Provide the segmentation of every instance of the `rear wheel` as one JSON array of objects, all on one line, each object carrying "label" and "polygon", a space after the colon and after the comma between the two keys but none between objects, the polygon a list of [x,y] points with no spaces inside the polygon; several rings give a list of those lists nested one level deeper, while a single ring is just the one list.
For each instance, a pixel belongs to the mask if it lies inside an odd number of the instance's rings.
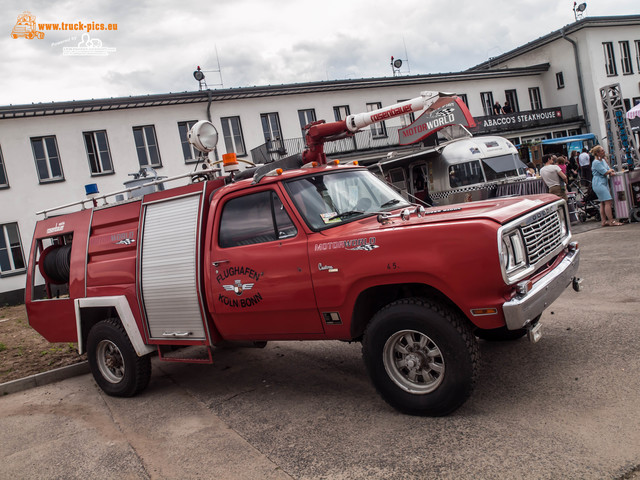
[{"label": "rear wheel", "polygon": [[134,396],[148,386],[151,373],[151,363],[149,355],[138,357],[122,325],[116,319],[108,319],[97,324],[90,330],[87,341],[88,361],[94,378],[102,390],[109,395],[127,397]]},{"label": "rear wheel", "polygon": [[477,342],[464,320],[456,313],[439,304],[416,298],[398,300],[379,311],[368,326],[363,341],[363,356],[369,374],[375,387],[387,403],[402,412],[415,415],[442,416],[450,413],[462,405],[472,393],[479,367],[479,351]]}]

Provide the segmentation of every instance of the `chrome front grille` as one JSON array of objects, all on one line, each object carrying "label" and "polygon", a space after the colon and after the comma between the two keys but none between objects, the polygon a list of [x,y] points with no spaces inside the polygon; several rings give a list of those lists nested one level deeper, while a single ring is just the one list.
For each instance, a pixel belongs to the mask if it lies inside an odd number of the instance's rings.
[{"label": "chrome front grille", "polygon": [[521,230],[527,253],[529,265],[533,265],[546,256],[558,248],[562,242],[562,231],[558,212],[555,210],[541,218],[521,227]]}]

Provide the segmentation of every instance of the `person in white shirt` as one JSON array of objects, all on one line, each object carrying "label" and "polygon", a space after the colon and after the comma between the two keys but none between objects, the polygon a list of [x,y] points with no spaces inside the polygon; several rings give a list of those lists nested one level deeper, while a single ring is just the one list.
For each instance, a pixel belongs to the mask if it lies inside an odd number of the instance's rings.
[{"label": "person in white shirt", "polygon": [[542,158],[543,166],[540,170],[540,175],[549,189],[549,193],[554,194],[568,202],[568,200],[565,185],[567,181],[567,177],[562,171],[559,166],[554,164],[556,157],[551,154],[545,154]]},{"label": "person in white shirt", "polygon": [[583,148],[582,153],[578,156],[578,161],[580,168],[580,175],[582,180],[586,180],[591,181],[592,176],[591,171],[591,165],[590,156],[587,148]]}]

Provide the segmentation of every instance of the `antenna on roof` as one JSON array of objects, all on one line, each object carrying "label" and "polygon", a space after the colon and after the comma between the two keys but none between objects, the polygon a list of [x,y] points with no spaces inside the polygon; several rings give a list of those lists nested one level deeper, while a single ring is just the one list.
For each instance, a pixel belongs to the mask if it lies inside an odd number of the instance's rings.
[{"label": "antenna on roof", "polygon": [[587,5],[586,3],[582,3],[578,5],[577,6],[577,2],[574,1],[573,7],[574,15],[576,21],[583,18]]},{"label": "antenna on roof", "polygon": [[220,83],[216,83],[211,85],[218,86],[223,86],[222,76],[220,64],[217,49],[217,45],[215,48],[216,53],[216,57],[217,69],[207,70],[202,70],[200,66],[197,66],[197,69],[193,73],[194,78],[199,82],[199,90],[203,90],[203,86],[207,90],[209,88],[206,82],[204,73],[208,73],[213,72],[218,73],[220,79]]},{"label": "antenna on roof", "polygon": [[193,74],[194,78],[198,81],[199,85],[199,90],[203,90],[203,86],[208,89],[208,87],[205,80],[205,76],[203,71],[202,71],[200,66],[197,66],[197,70],[193,72]]},{"label": "antenna on roof", "polygon": [[390,64],[392,68],[393,76],[398,76],[402,73],[401,70],[402,66],[406,63],[407,69],[405,73],[410,73],[410,70],[406,45],[405,41],[403,36],[403,41],[405,53],[405,59],[394,58],[394,56],[391,56],[391,60]]}]

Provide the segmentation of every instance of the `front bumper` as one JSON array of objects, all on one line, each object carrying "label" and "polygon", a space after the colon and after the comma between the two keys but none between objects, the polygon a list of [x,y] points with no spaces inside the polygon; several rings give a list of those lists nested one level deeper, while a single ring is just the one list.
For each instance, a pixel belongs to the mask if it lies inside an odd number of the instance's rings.
[{"label": "front bumper", "polygon": [[571,284],[578,271],[580,251],[576,248],[568,253],[558,266],[533,285],[532,289],[524,295],[519,295],[502,305],[507,329],[514,330],[523,328],[532,320],[538,316],[561,295],[569,284]]}]

